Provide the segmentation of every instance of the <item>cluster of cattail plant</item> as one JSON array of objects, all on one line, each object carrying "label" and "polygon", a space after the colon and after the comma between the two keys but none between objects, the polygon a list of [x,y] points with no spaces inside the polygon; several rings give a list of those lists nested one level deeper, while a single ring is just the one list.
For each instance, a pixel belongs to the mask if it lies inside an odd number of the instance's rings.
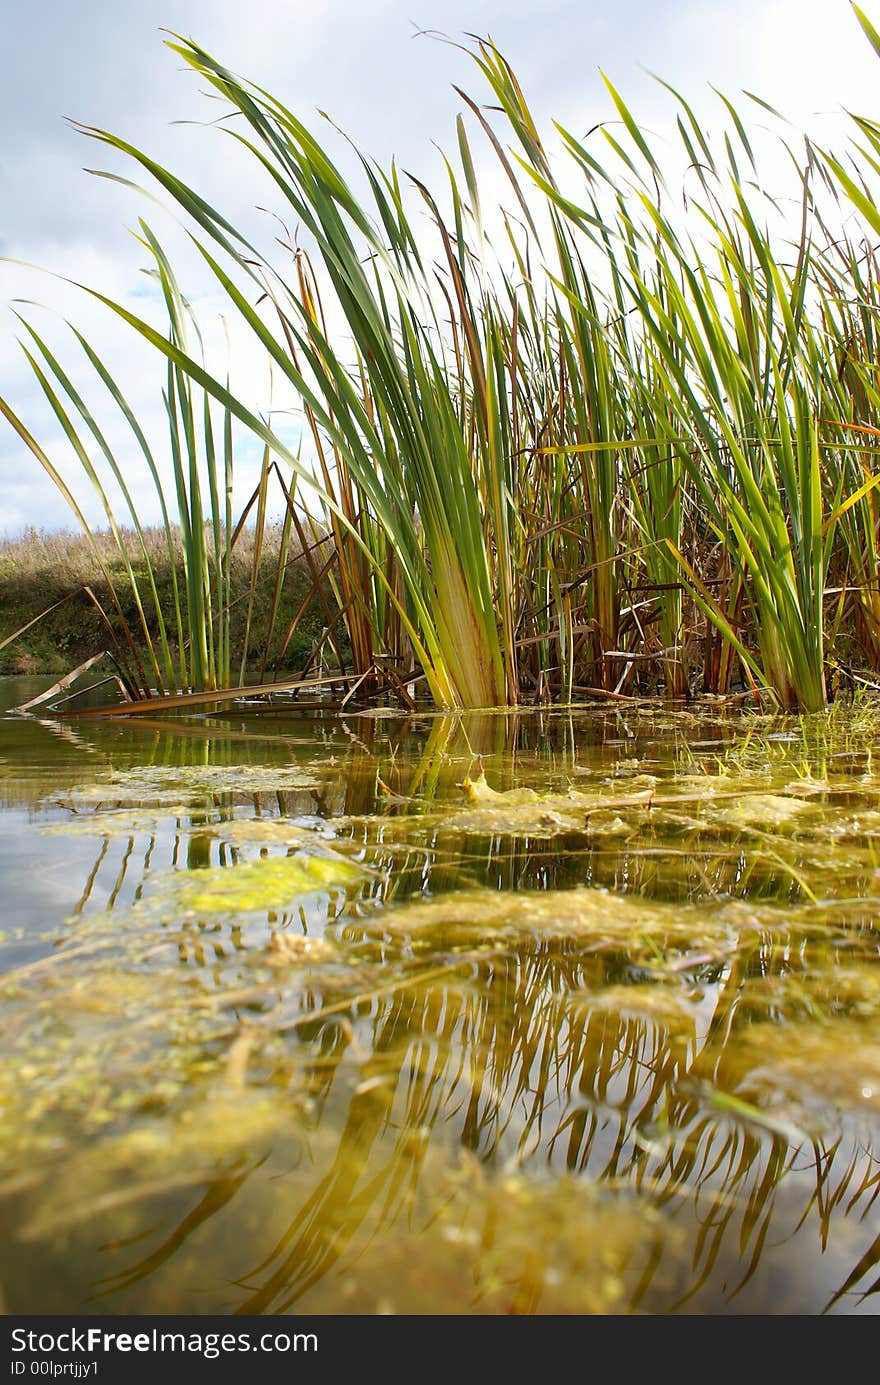
[{"label": "cluster of cattail plant", "polygon": [[[647,136],[610,84],[616,122],[582,141],[561,128],[558,157],[548,149],[510,65],[489,41],[471,49],[492,109],[468,95],[442,192],[361,159],[367,192],[358,196],[314,134],[279,100],[230,72],[191,40],[170,45],[229,106],[232,135],[269,174],[283,218],[296,218],[300,242],[282,265],[264,256],[222,213],[149,156],[102,130],[85,131],[139,163],[186,212],[207,267],[269,362],[299,398],[307,425],[297,451],[205,366],[168,258],[149,228],[142,227],[170,313],[167,336],[91,289],[164,355],[175,501],[165,498],[156,460],[115,379],[81,336],[99,381],[125,416],[157,487],[166,530],[182,532],[186,580],[171,612],[157,611],[146,549],[131,558],[147,559],[140,632],[127,631],[133,684],[212,690],[250,672],[230,669],[227,596],[231,549],[245,521],[267,522],[270,482],[283,496],[286,531],[306,553],[316,540],[332,539],[330,558],[315,559],[314,584],[356,679],[410,696],[420,681],[438,707],[489,707],[602,693],[728,691],[735,681],[766,691],[787,711],[825,707],[829,667],[880,673],[877,320],[876,238],[880,222],[872,191],[880,165],[880,126],[858,118],[846,163],[806,141],[792,155],[801,205],[790,225],[763,190],[748,125],[727,101],[724,139],[712,142],[685,99],[674,93],[689,185],[685,207],[667,191],[663,168]],[[111,532],[123,534],[92,457],[102,454],[122,498],[127,539],[140,528],[122,470],[60,362],[30,326],[26,348],[38,381],[104,505]],[[260,483],[243,516],[231,514],[233,424],[258,436],[265,450]],[[472,147],[475,131],[506,176],[514,210],[484,213]],[[75,507],[67,481],[7,403],[4,414]],[[866,36],[880,53],[880,37],[857,9]]]}]

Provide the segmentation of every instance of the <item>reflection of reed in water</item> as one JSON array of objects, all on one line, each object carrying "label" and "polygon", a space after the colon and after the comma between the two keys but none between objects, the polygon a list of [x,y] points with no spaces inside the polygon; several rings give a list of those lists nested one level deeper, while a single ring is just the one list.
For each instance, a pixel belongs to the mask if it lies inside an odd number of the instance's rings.
[{"label": "reflection of reed in water", "polygon": [[[819,1311],[839,1293],[872,1292],[880,1243],[861,1249],[848,1265],[834,1247],[845,1222],[869,1239],[880,1182],[874,1149],[856,1117],[823,1109],[824,1133],[808,1136],[796,1124],[810,1104],[809,1092],[788,1111],[760,1105],[760,1064],[739,1051],[742,1030],[755,1018],[759,986],[785,977],[797,938],[753,930],[727,944],[726,956],[662,974],[663,937],[625,951],[607,946],[591,955],[558,940],[466,953],[452,975],[417,984],[441,960],[435,951],[393,992],[346,1000],[313,978],[292,1018],[289,999],[275,1029],[297,1039],[270,1058],[271,1014],[249,1050],[250,1079],[271,1087],[304,1080],[313,1105],[315,1178],[288,1174],[301,1205],[258,1264],[235,1266],[239,1313],[343,1310],[338,1285],[405,1247],[441,1275],[445,1256],[466,1253],[468,1275],[440,1311],[580,1311],[578,1293],[602,1312],[595,1259],[600,1241],[608,1258],[602,1273],[619,1285],[609,1311],[730,1310],[753,1284],[752,1304],[771,1282],[778,1297],[759,1310]],[[207,1216],[229,1216],[226,1178],[217,1184],[217,1206],[208,1195],[161,1246],[114,1281],[119,1290],[159,1271]],[[811,1004],[831,1008],[834,978],[812,988]],[[821,940],[804,952],[805,974],[820,961]],[[408,1311],[405,1282],[389,1293],[398,1311]],[[568,1224],[556,1224],[554,1188],[568,1207]],[[573,1277],[568,1292],[559,1282],[559,1264]],[[686,1000],[695,985],[704,993],[700,1006]],[[817,1282],[798,1280],[807,1262]],[[239,1202],[249,1191],[234,1183]]]},{"label": "reflection of reed in water", "polygon": [[[621,841],[515,839],[463,831],[442,812],[474,753],[490,761],[520,736],[555,771],[575,763],[575,739],[511,730],[516,717],[436,721],[416,762],[405,754],[406,740],[357,724],[357,739],[337,743],[316,789],[249,793],[246,786],[203,796],[150,831],[103,838],[80,905],[99,887],[112,909],[140,895],[155,870],[233,865],[258,849],[223,838],[224,825],[244,819],[332,818],[378,871],[353,909],[321,918],[356,966],[341,974],[314,965],[263,980],[249,976],[252,945],[230,921],[192,920],[179,924],[180,960],[210,969],[218,1008],[227,988],[249,984],[246,1001],[229,999],[227,1082],[270,1093],[305,1088],[313,1105],[301,1133],[312,1149],[314,1176],[252,1160],[226,1166],[182,1220],[147,1255],[101,1286],[111,1303],[164,1275],[175,1278],[192,1238],[216,1235],[224,1244],[238,1312],[279,1312],[296,1306],[343,1307],[337,1283],[405,1247],[439,1273],[452,1256],[464,1277],[446,1289],[451,1311],[573,1311],[729,1307],[754,1302],[762,1284],[788,1276],[795,1311],[873,1292],[880,1242],[851,1254],[841,1232],[860,1225],[869,1240],[879,1182],[868,1113],[865,1137],[850,1094],[819,1101],[808,1080],[776,1085],[777,1105],[765,1098],[774,1070],[772,1036],[808,1020],[853,1025],[877,1012],[853,991],[847,967],[870,953],[873,922],[870,900],[840,923],[806,910],[773,920],[709,913],[704,928],[631,918],[626,932],[516,929],[521,897],[508,898],[509,926],[486,918],[486,894],[475,900],[471,930],[393,931],[398,904],[423,891],[440,896],[470,880],[500,891],[587,883],[634,895],[704,899],[762,889],[773,900],[801,897],[802,844],[781,841],[757,868],[749,835],[732,851],[731,841],[673,840],[653,824]],[[259,1206],[275,1240],[256,1263],[247,1262],[247,1216]],[[316,923],[295,906],[267,917],[269,931],[311,932]],[[194,762],[214,765],[212,747],[195,739]],[[517,761],[511,758],[496,785],[513,787]],[[764,1049],[747,1041],[758,1029],[769,1037]],[[603,1300],[605,1278],[620,1288]],[[817,1282],[802,1282],[806,1262]]]}]

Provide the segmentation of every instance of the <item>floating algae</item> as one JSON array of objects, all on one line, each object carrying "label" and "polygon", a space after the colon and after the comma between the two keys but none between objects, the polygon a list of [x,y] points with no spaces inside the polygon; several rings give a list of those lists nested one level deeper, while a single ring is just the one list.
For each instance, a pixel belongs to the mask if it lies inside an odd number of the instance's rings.
[{"label": "floating algae", "polygon": [[356,849],[343,839],[339,839],[332,825],[325,821],[277,816],[229,817],[227,808],[215,807],[207,809],[187,803],[168,803],[145,808],[116,808],[85,813],[75,812],[63,821],[43,825],[40,830],[48,836],[92,836],[128,839],[142,834],[155,835],[172,827],[177,835],[196,834],[236,847],[261,846],[281,846],[308,851],[321,850],[323,843],[333,842],[335,850],[344,852]]},{"label": "floating algae", "polygon": [[[5,1054],[0,1074],[0,1197],[8,1234],[0,1268],[10,1312],[664,1312],[869,1311],[879,1263],[880,997],[876,923],[880,906],[880,782],[870,767],[871,738],[836,717],[798,722],[716,716],[717,735],[700,743],[698,715],[648,717],[627,709],[575,718],[518,715],[447,744],[430,723],[346,747],[337,720],[316,725],[314,759],[296,739],[301,765],[176,769],[173,732],[155,741],[166,766],[104,777],[92,795],[31,789],[31,818],[6,839],[34,864],[33,880],[81,872],[90,907],[57,909],[30,954],[5,944],[5,957],[24,962],[0,984]],[[88,730],[117,749],[132,732]],[[69,760],[55,785],[75,780]]]},{"label": "floating algae", "polygon": [[494,1179],[473,1158],[462,1157],[458,1166],[442,1175],[429,1163],[423,1174],[438,1212],[425,1226],[401,1220],[392,1224],[349,1265],[338,1289],[319,1282],[313,1312],[332,1311],[341,1297],[346,1314],[436,1314],[440,1303],[445,1313],[584,1315],[627,1313],[642,1282],[653,1280],[653,1293],[672,1299],[687,1286],[679,1257],[686,1243],[682,1230],[625,1194],[603,1191],[572,1176],[540,1181],[507,1170]]},{"label": "floating algae", "polygon": [[527,787],[503,791],[494,790],[489,785],[482,767],[475,778],[465,777],[462,787],[469,801],[476,804],[503,805],[509,807],[535,803],[540,799],[537,792]]},{"label": "floating algae", "polygon": [[296,766],[249,765],[141,766],[125,770],[114,770],[107,778],[93,783],[73,785],[68,790],[52,792],[43,799],[44,806],[72,808],[79,811],[90,806],[112,803],[143,806],[176,804],[216,796],[249,796],[298,790],[313,790],[321,785],[313,773]]},{"label": "floating algae", "polygon": [[568,832],[592,835],[628,835],[642,826],[679,825],[698,831],[758,828],[764,831],[787,830],[794,820],[811,817],[808,792],[768,793],[760,786],[734,785],[726,775],[677,776],[671,783],[664,783],[655,776],[643,773],[606,779],[588,791],[571,787],[564,792],[540,792],[528,787],[499,791],[490,787],[482,770],[475,779],[466,778],[461,785],[470,806],[449,815],[448,824],[464,831],[542,838]]},{"label": "floating algae", "polygon": [[603,832],[619,833],[630,829],[620,818],[616,807],[643,810],[651,807],[653,788],[649,785],[643,788],[602,786],[589,793],[570,788],[563,792],[540,792],[529,787],[498,791],[490,788],[482,768],[475,779],[466,777],[461,786],[469,806],[449,809],[441,816],[444,824],[459,831],[500,836],[546,838],[564,834]]},{"label": "floating algae", "polygon": [[596,991],[584,992],[582,999],[572,994],[572,1003],[579,1003],[593,1011],[604,1011],[622,1016],[653,1020],[679,1035],[693,1037],[695,1033],[695,1014],[691,991],[660,984],[648,984],[643,982],[629,985],[607,985]]},{"label": "floating algae", "polygon": [[293,856],[270,857],[231,866],[177,871],[155,881],[150,901],[188,913],[216,915],[234,915],[284,907],[300,896],[318,890],[336,889],[358,884],[364,880],[367,872],[360,866],[335,854],[319,854],[300,852]]},{"label": "floating algae", "polygon": [[63,821],[42,824],[40,831],[47,835],[120,836],[127,837],[144,833],[152,834],[172,823],[179,827],[189,822],[193,815],[193,804],[175,800],[170,800],[151,807],[137,808],[119,808],[87,812],[75,811]]},{"label": "floating algae", "polygon": [[753,1026],[745,1039],[743,1051],[744,1066],[748,1071],[747,1086],[769,1105],[798,1104],[815,1112],[823,1104],[826,1126],[834,1119],[830,1112],[850,1108],[880,1116],[880,1007],[876,993],[869,1022],[853,1019],[835,1022],[833,1029],[803,1023],[790,1026],[783,1032],[769,1023]]},{"label": "floating algae", "polygon": [[735,804],[713,806],[711,819],[713,823],[738,827],[757,827],[767,830],[786,826],[794,819],[810,813],[810,805],[801,797],[786,797],[776,794],[754,794],[744,794]]},{"label": "floating algae", "polygon": [[271,961],[275,964],[281,966],[297,963],[327,960],[335,955],[334,946],[325,939],[284,932],[273,932],[267,947]]},{"label": "floating algae", "polygon": [[345,849],[346,843],[338,838],[331,824],[325,821],[304,822],[300,819],[261,816],[248,818],[239,817],[214,824],[209,829],[214,836],[235,845],[250,843],[265,845],[276,844],[300,847],[310,847],[319,839],[332,839],[336,850]]},{"label": "floating algae", "polygon": [[501,893],[482,889],[449,893],[439,898],[400,905],[376,915],[370,923],[392,937],[431,938],[433,943],[528,942],[564,941],[594,947],[604,944],[630,945],[640,954],[645,948],[656,953],[661,939],[673,948],[724,944],[742,933],[754,933],[786,925],[786,913],[765,906],[761,911],[732,900],[708,912],[701,907],[620,895],[596,888],[582,887],[556,891]]},{"label": "floating algae", "polygon": [[497,807],[487,806],[455,813],[446,818],[446,825],[461,832],[496,836],[546,838],[564,834],[586,833],[587,820],[583,811],[573,811],[570,804],[561,805],[557,796],[551,803],[544,804],[531,801],[526,805],[501,806]]},{"label": "floating algae", "polygon": [[206,1185],[255,1165],[280,1146],[296,1149],[296,1128],[302,1113],[296,1102],[253,1092],[240,1094],[218,1085],[201,1093],[198,1100],[178,1108],[161,1122],[148,1119],[69,1156],[46,1186],[46,1191],[33,1210],[26,1208],[15,1235],[20,1244],[58,1236],[83,1223],[160,1198],[182,1188]]},{"label": "floating algae", "polygon": [[[81,1148],[83,1169],[93,1157],[108,1178],[112,1164],[92,1151],[92,1141],[139,1130],[144,1121],[151,1123],[149,1139],[168,1170],[179,1165],[204,1168],[206,1161],[248,1146],[247,1126],[228,1118],[237,1099],[224,1090],[242,1085],[232,1071],[242,1063],[235,1039],[281,1003],[308,1005],[309,986],[357,988],[361,977],[342,951],[324,940],[275,930],[255,936],[249,945],[237,930],[229,947],[197,923],[144,902],[128,910],[93,916],[55,954],[2,977],[5,1057],[0,1069],[0,1199],[17,1185],[18,1176],[40,1184]],[[227,1135],[203,1139],[190,1117],[197,1101],[210,1116],[226,1101],[225,1116],[211,1121],[217,1133],[228,1120]],[[302,1081],[289,1069],[283,1084],[291,1100],[303,1098]],[[252,1029],[254,1057],[274,1041],[269,1030]],[[264,1108],[250,1102],[250,1114]],[[277,1107],[275,1121],[286,1119]]]}]

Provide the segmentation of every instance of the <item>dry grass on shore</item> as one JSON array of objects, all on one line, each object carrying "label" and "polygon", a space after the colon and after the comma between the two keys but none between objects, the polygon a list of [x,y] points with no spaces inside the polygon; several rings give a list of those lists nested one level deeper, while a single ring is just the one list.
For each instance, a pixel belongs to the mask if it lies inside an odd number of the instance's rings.
[{"label": "dry grass on shore", "polygon": [[[62,673],[106,647],[108,635],[99,612],[84,589],[89,587],[105,609],[111,596],[98,569],[92,547],[83,534],[28,529],[18,538],[0,541],[0,642],[42,613],[48,613],[20,637],[0,651],[0,674]],[[265,647],[275,575],[281,539],[281,524],[267,526],[260,558],[249,641],[249,656],[261,659]],[[237,541],[232,558],[232,640],[239,659],[254,556],[254,533],[244,528]],[[303,553],[291,550],[288,556],[281,601],[269,654],[270,663],[312,583]],[[313,602],[300,621],[284,656],[283,669],[295,669],[304,660],[323,625],[319,606]],[[160,600],[171,601],[171,576],[165,531],[157,527],[144,530],[146,548],[155,572]],[[94,536],[101,557],[111,577],[127,618],[131,597],[116,541],[108,531]],[[183,561],[179,533],[174,543],[180,579]]]}]

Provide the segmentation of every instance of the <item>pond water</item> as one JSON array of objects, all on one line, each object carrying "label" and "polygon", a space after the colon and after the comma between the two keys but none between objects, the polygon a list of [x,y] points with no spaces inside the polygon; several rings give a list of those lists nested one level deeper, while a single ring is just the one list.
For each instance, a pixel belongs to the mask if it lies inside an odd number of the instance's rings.
[{"label": "pond water", "polygon": [[[880,1297],[880,713],[869,704],[799,721],[704,705],[685,712],[621,707],[464,717],[238,711],[165,723],[0,716],[0,869],[3,886],[0,995],[0,1280],[6,1313],[873,1313]],[[2,706],[20,703],[38,684],[5,679]]]}]

